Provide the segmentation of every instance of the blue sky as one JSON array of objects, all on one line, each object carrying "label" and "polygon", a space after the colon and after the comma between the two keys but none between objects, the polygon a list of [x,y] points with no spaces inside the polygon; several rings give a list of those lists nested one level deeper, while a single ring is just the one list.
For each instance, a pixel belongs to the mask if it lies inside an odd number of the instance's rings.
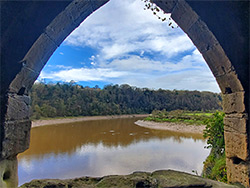
[{"label": "blue sky", "polygon": [[101,87],[108,84],[127,84],[139,87],[147,87],[151,89],[164,88],[162,89],[194,90],[220,92],[219,88],[212,74],[204,60],[192,42],[180,28],[173,29],[168,26],[168,22],[162,22],[148,10],[144,10],[144,3],[140,0],[112,0],[88,17],[79,27],[72,32],[54,53],[39,76],[38,80],[45,79],[46,82],[68,82],[72,80],[84,86],[87,85],[91,87],[98,85]]}]

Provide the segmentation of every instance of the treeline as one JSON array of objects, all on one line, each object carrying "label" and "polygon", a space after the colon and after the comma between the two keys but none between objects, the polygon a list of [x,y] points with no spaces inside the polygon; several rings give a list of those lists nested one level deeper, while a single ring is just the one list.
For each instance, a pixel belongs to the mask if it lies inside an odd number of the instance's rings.
[{"label": "treeline", "polygon": [[55,84],[50,84],[38,83],[33,85],[31,92],[32,106],[32,119],[38,119],[42,117],[52,117],[75,116],[109,115],[122,114],[135,114],[150,113],[154,110],[161,110],[166,109],[170,111],[178,109],[182,110],[197,111],[221,110],[221,96],[218,94],[210,92],[189,91],[177,90],[172,91],[160,89],[156,90],[152,90],[147,88],[139,88],[130,86],[126,84],[124,85],[108,85],[101,89],[97,86],[93,88],[80,86],[75,84],[63,84],[59,83]]}]

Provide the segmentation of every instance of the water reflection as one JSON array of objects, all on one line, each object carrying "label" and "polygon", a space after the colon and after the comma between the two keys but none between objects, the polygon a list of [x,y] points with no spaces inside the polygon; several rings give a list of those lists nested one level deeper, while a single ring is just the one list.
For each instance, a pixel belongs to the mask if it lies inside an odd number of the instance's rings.
[{"label": "water reflection", "polygon": [[31,130],[31,138],[30,149],[18,156],[19,162],[19,183],[21,184],[35,178],[70,178],[82,176],[101,176],[109,174],[127,174],[139,170],[152,171],[158,169],[168,169],[168,168],[185,171],[191,173],[193,169],[201,173],[202,163],[210,151],[204,149],[205,141],[200,134],[191,134],[152,130],[140,127],[134,124],[136,118],[130,119],[122,119],[104,120],[55,125],[51,126],[38,127]]}]

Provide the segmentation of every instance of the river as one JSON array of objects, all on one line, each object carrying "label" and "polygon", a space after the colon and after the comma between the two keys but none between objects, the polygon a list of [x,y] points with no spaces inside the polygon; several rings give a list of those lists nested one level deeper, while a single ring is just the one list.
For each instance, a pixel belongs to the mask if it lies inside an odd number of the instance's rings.
[{"label": "river", "polygon": [[31,129],[31,133],[30,148],[23,153],[18,155],[18,166],[19,186],[34,179],[39,179],[54,178],[65,179],[86,176],[101,176],[115,174],[128,174],[137,171],[153,171],[159,169],[171,169],[183,171],[190,173],[196,172],[200,174],[203,166],[203,162],[209,154],[209,150],[204,148],[206,142],[200,134],[178,133],[177,132],[153,130],[137,126],[133,123],[140,118],[129,118],[125,119],[97,120],[37,127]]}]

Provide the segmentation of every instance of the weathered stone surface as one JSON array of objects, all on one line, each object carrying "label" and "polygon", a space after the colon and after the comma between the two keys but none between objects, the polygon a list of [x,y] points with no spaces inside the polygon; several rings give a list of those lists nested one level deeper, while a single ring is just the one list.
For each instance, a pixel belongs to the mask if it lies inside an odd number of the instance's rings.
[{"label": "weathered stone surface", "polygon": [[238,182],[240,183],[246,187],[250,187],[250,164],[247,165],[247,164],[242,163],[238,164],[234,164],[232,159],[227,158],[226,160],[227,166],[227,177],[229,181],[230,182],[234,182],[234,183]]},{"label": "weathered stone surface", "polygon": [[0,178],[1,176],[0,183],[0,187],[3,188],[14,188],[18,186],[18,176],[17,171],[18,173],[17,166],[17,160],[15,156],[14,158],[10,159],[8,159],[0,161]]},{"label": "weathered stone surface", "polygon": [[224,130],[228,132],[235,132],[245,134],[247,133],[247,118],[235,118],[225,117],[224,120]]},{"label": "weathered stone surface", "polygon": [[226,116],[224,117],[229,118],[238,118],[239,119],[244,118],[248,119],[248,114],[246,113],[232,113],[230,114],[226,114]]},{"label": "weathered stone surface", "polygon": [[210,68],[215,77],[221,76],[234,70],[234,69],[231,64],[230,60],[229,60],[221,46],[219,44],[215,44],[217,45],[211,46],[206,52],[205,50],[202,54],[203,56]]},{"label": "weathered stone surface", "polygon": [[[108,2],[110,0],[100,0],[90,1],[74,0],[73,4],[72,4],[66,8],[66,11],[67,13],[76,25],[77,25],[81,24],[83,20],[84,20],[91,14],[96,10]],[[76,5],[78,6],[75,6]]]},{"label": "weathered stone surface", "polygon": [[5,158],[4,159],[8,158],[12,156],[16,156],[17,154],[22,152],[29,148],[30,135],[31,121],[29,120],[20,120],[18,121],[6,121],[4,124],[4,129],[3,127],[4,133],[4,135],[2,145],[2,154],[1,158]]},{"label": "weathered stone surface", "polygon": [[26,67],[27,67],[35,72],[40,73],[40,72],[48,60],[49,58],[53,53],[56,50],[57,46],[54,41],[51,40],[47,35],[43,33],[36,41],[32,46],[28,52],[25,56],[22,62],[24,63]]},{"label": "weathered stone surface", "polygon": [[173,9],[174,9],[177,2],[177,0],[153,0],[154,3],[159,7],[166,13],[171,13]]},{"label": "weathered stone surface", "polygon": [[152,173],[146,172],[136,172],[132,174],[128,175],[118,175],[106,176],[101,178],[97,178],[85,177],[68,180],[34,180],[21,186],[21,188],[34,188],[38,187],[41,188],[50,187],[70,187],[74,188],[83,187],[93,188],[98,187],[112,188],[116,188],[120,187],[125,188],[141,187],[141,188],[145,187],[156,188],[174,188],[172,187],[179,188],[200,187],[209,188],[213,187],[214,188],[222,188],[237,187],[235,186],[229,185],[211,180],[205,179],[201,177],[188,174],[183,172],[179,172],[171,170],[162,170],[160,171],[156,171]]},{"label": "weathered stone surface", "polygon": [[184,32],[188,33],[189,30],[194,23],[196,23],[199,18],[199,17],[185,1],[178,1],[178,2],[174,8],[171,14],[172,19],[181,27]]},{"label": "weathered stone surface", "polygon": [[39,75],[39,73],[34,71],[34,70],[29,69],[29,68],[24,66],[21,70],[16,76],[15,78],[11,83],[9,88],[9,92],[14,93],[18,93],[22,90],[24,90],[24,94],[28,95],[28,92]]},{"label": "weathered stone surface", "polygon": [[81,24],[83,20],[85,20],[88,16],[107,2],[109,1],[107,0],[86,1],[79,0],[75,0],[60,14],[56,17],[46,29],[45,32],[57,45],[60,45],[63,41],[75,28]]},{"label": "weathered stone surface", "polygon": [[233,113],[244,113],[246,109],[245,106],[244,102],[245,98],[245,93],[243,92],[238,92],[234,93],[228,94],[223,95],[223,108],[224,112],[228,114]]},{"label": "weathered stone surface", "polygon": [[221,76],[216,77],[216,79],[223,94],[228,94],[236,92],[244,91],[244,90],[240,81],[237,75],[234,71],[231,72]]},{"label": "weathered stone surface", "polygon": [[202,20],[198,19],[191,27],[187,32],[186,32],[194,44],[201,53],[205,52],[213,46],[217,45],[219,43],[213,34],[209,29],[205,23]]},{"label": "weathered stone surface", "polygon": [[9,94],[8,97],[8,101],[7,112],[5,118],[7,121],[14,120],[20,120],[29,119],[30,113],[29,114],[30,97],[25,95]]},{"label": "weathered stone surface", "polygon": [[241,159],[242,160],[247,160],[249,157],[248,143],[248,139],[247,134],[243,134],[234,132],[230,132],[226,131],[224,133],[225,138],[226,156],[229,158],[237,157]]},{"label": "weathered stone surface", "polygon": [[[49,24],[45,30],[46,35],[49,36],[50,39],[58,46],[60,45],[67,36],[69,34],[73,31],[73,28],[77,27],[77,26],[69,15],[64,12],[60,14],[51,22],[50,26]],[[82,1],[85,2],[89,2],[87,1]]]}]

